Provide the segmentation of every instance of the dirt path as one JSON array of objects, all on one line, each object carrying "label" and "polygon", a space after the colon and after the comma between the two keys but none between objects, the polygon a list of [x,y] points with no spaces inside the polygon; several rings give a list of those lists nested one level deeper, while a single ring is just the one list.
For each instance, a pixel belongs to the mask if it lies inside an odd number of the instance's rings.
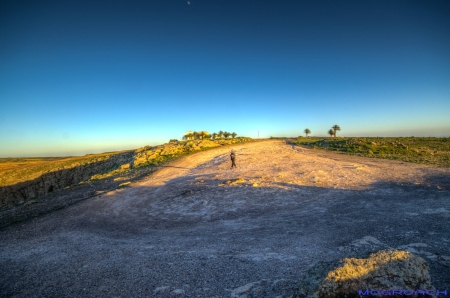
[{"label": "dirt path", "polygon": [[172,162],[145,179],[126,188],[119,189],[25,223],[11,226],[0,231],[0,265],[2,272],[0,283],[0,296],[11,297],[53,296],[71,297],[287,297],[304,272],[318,261],[363,255],[371,251],[388,248],[407,249],[425,258],[431,266],[433,282],[437,288],[450,290],[450,170],[394,161],[353,157],[327,152],[293,147],[280,141],[266,141],[232,146],[237,152],[237,169],[230,169],[229,147],[200,152]]}]

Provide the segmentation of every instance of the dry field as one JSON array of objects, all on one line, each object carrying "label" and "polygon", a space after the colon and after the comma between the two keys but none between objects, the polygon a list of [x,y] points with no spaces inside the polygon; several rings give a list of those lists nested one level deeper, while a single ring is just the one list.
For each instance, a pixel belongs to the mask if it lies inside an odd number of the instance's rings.
[{"label": "dry field", "polygon": [[34,179],[46,173],[63,169],[72,168],[107,159],[112,155],[119,154],[128,151],[116,152],[95,154],[91,154],[83,156],[69,157],[53,157],[31,158],[0,158],[0,186],[6,186]]},{"label": "dry field", "polygon": [[2,172],[12,170],[16,170],[22,168],[34,166],[38,166],[42,165],[47,164],[53,161],[56,161],[67,158],[65,157],[60,157],[62,158],[54,157],[45,157],[41,158],[37,157],[38,158],[0,158],[0,172]]},{"label": "dry field", "polygon": [[[441,290],[450,288],[450,169],[397,161],[351,156],[293,146],[281,141],[266,141],[223,147],[186,156],[166,164],[150,175],[123,188],[107,192],[64,209],[0,230],[0,263],[3,273],[0,283],[0,296],[11,297],[239,297],[289,297],[301,276],[317,262],[365,255],[370,252],[388,248],[406,249],[425,258],[430,265],[433,284]],[[237,152],[237,169],[230,169],[229,151],[233,147]]]},{"label": "dry field", "polygon": [[369,157],[404,161],[450,168],[450,138],[416,137],[373,137],[319,138],[315,137],[307,138],[299,137],[295,142],[296,144],[313,148],[339,152],[345,154]]}]

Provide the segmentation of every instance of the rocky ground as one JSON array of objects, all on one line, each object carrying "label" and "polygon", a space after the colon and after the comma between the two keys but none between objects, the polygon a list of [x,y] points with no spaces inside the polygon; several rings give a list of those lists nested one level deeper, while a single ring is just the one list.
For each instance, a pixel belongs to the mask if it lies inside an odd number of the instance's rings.
[{"label": "rocky ground", "polygon": [[269,141],[235,145],[238,169],[230,169],[229,146],[193,154],[174,161],[128,187],[103,193],[66,208],[0,230],[0,265],[2,272],[0,283],[0,297],[289,297],[303,274],[317,262],[365,255],[370,252],[388,248],[406,249],[422,257],[429,263],[433,285],[438,289],[450,289],[450,169],[385,160],[357,157],[291,146],[282,141]]}]

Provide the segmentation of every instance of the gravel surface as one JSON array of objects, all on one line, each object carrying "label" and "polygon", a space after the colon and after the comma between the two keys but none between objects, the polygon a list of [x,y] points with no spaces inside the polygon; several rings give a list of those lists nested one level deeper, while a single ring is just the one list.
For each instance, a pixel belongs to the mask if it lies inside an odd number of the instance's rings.
[{"label": "gravel surface", "polygon": [[[104,193],[63,209],[0,230],[0,297],[289,297],[303,274],[317,262],[364,255],[370,252],[388,248],[406,249],[425,258],[430,265],[432,281],[437,289],[450,289],[450,169],[385,160],[356,157],[291,146],[281,141],[267,141],[229,146],[198,153],[178,159],[128,187]],[[237,169],[230,169],[229,151],[233,147],[237,153]]]}]

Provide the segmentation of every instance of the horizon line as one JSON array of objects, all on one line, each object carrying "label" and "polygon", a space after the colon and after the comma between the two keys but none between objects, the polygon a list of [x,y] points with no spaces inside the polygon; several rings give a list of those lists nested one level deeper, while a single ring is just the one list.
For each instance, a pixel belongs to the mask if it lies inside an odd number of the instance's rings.
[{"label": "horizon line", "polygon": [[[141,147],[130,149],[121,149],[113,151],[96,152],[76,154],[74,155],[43,155],[35,156],[31,155],[25,156],[10,156],[4,157],[0,156],[0,159],[25,158],[54,158],[52,157],[62,158],[81,157],[91,155],[102,154],[123,152],[132,151],[148,146],[154,147],[164,145],[170,143],[168,142],[160,144],[154,145],[146,145]],[[248,137],[254,140],[267,140],[279,138],[291,139],[300,138],[298,137],[307,138],[430,138],[441,139],[450,138],[450,136],[446,137],[434,137],[430,136],[426,137],[420,136],[421,137],[411,136],[389,136],[385,137],[381,136],[339,136],[335,137],[325,136],[304,136],[300,135],[295,137],[283,136],[274,136],[262,138],[254,138]],[[176,140],[179,142],[184,142],[193,141],[195,140]],[[202,140],[201,138],[196,140]],[[220,139],[225,139],[224,137]],[[230,137],[226,139],[231,139]]]}]

